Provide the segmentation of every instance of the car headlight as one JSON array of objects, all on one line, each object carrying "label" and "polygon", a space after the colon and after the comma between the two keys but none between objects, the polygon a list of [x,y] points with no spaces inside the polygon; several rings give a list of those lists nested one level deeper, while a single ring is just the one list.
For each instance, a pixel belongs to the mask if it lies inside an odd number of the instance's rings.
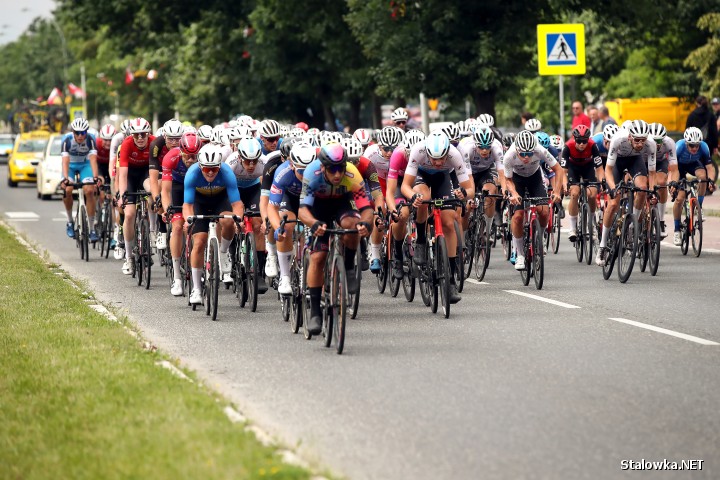
[{"label": "car headlight", "polygon": [[17,168],[21,168],[19,169],[25,168],[30,165],[30,162],[26,160],[20,160],[22,159],[18,160],[15,160],[14,162]]}]

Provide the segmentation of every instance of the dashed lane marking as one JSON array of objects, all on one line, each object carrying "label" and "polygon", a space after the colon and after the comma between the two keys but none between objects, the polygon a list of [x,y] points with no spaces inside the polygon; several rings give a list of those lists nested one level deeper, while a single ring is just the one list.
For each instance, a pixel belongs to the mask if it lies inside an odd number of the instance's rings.
[{"label": "dashed lane marking", "polygon": [[703,345],[717,346],[719,343],[694,336],[659,327],[635,321],[622,318],[610,318],[608,319],[619,322],[660,333],[661,333],[679,338],[697,343]]},{"label": "dashed lane marking", "polygon": [[475,279],[469,278],[468,278],[464,281],[480,285],[489,285],[489,283],[484,281],[479,281]]},{"label": "dashed lane marking", "polygon": [[515,290],[504,290],[505,292],[521,296],[544,302],[565,308],[572,309],[581,308],[581,307],[563,302],[552,299],[547,298],[536,295],[523,292]]}]

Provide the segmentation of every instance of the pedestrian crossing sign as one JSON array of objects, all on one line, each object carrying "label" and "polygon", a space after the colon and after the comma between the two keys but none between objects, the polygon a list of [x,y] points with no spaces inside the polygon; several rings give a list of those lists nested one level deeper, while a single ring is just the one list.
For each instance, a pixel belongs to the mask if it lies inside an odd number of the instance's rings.
[{"label": "pedestrian crossing sign", "polygon": [[576,74],[580,75],[586,73],[584,24],[538,24],[537,28],[538,42],[538,70],[540,75],[571,75]]}]

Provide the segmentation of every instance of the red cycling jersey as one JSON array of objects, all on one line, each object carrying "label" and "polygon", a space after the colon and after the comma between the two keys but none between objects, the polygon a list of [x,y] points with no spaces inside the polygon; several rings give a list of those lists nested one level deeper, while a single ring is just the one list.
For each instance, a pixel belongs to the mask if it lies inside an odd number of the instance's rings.
[{"label": "red cycling jersey", "polygon": [[97,162],[100,164],[108,164],[110,155],[110,140],[105,140],[101,138],[97,138],[96,142],[97,152]]},{"label": "red cycling jersey", "polygon": [[122,143],[120,150],[120,157],[119,161],[120,167],[139,168],[148,168],[150,155],[150,144],[155,138],[154,136],[150,135],[148,139],[148,144],[144,149],[140,150],[136,145],[132,136],[128,136]]}]

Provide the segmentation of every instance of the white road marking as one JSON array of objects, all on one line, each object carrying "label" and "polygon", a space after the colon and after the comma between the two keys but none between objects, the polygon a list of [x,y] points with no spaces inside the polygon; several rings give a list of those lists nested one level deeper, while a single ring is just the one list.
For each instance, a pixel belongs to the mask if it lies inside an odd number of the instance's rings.
[{"label": "white road marking", "polygon": [[65,217],[58,217],[60,218],[55,218],[51,219],[51,221],[56,222],[63,222],[67,223],[67,218]]},{"label": "white road marking", "polygon": [[608,319],[615,321],[661,333],[690,341],[704,345],[720,345],[720,343],[704,339],[690,335],[659,327],[635,321],[622,318],[610,318]]},{"label": "white road marking", "polygon": [[536,295],[523,292],[515,290],[504,290],[505,292],[513,294],[518,295],[552,304],[561,307],[570,309],[581,308],[581,307],[563,302],[543,297]]},{"label": "white road marking", "polygon": [[13,220],[39,220],[39,215],[34,212],[26,211],[19,211],[17,212],[5,212],[6,218]]},{"label": "white road marking", "polygon": [[[662,247],[663,246],[672,248],[676,249],[680,249],[681,247],[675,245],[669,241],[665,241],[661,242]],[[720,253],[720,249],[708,248],[703,247],[702,252],[713,253]],[[692,251],[692,247],[691,245],[688,247],[689,251],[688,256],[692,255],[694,256],[695,255],[691,253]]]},{"label": "white road marking", "polygon": [[484,281],[479,281],[475,279],[471,278],[468,278],[464,281],[480,285],[489,285],[489,283]]}]

